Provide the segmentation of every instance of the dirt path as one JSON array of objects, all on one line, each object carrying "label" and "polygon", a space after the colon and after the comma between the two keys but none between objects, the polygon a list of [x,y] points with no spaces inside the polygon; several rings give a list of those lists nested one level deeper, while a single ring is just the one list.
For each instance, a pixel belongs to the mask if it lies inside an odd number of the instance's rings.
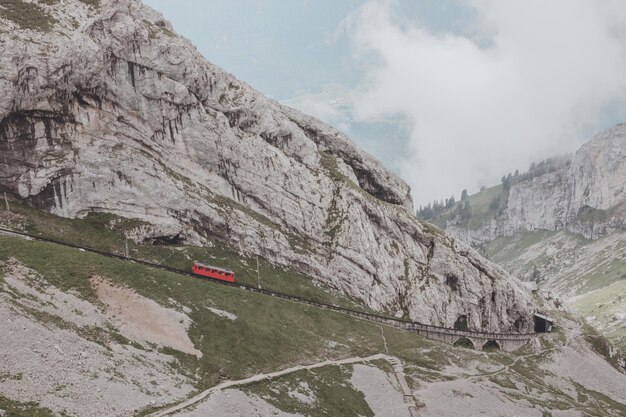
[{"label": "dirt path", "polygon": [[384,360],[390,363],[394,370],[395,375],[402,390],[405,402],[408,406],[411,417],[417,417],[417,406],[415,400],[406,380],[403,366],[400,360],[396,357],[384,354],[378,354],[367,357],[354,357],[338,360],[331,360],[309,365],[300,365],[292,367],[279,371],[263,374],[258,374],[241,380],[231,381],[226,381],[206,390],[195,396],[173,407],[153,413],[148,417],[164,417],[183,410],[196,404],[202,401],[215,392],[228,388],[260,381],[267,380],[304,370],[309,370],[329,366],[336,366],[375,361],[376,360]]},{"label": "dirt path", "polygon": [[408,407],[409,412],[411,417],[418,417],[418,409],[415,397],[407,382],[405,375],[404,368],[400,360],[396,357],[391,356],[387,355],[383,355],[385,360],[387,360],[392,366],[398,382],[401,388],[404,400]]},{"label": "dirt path", "polygon": [[542,351],[524,355],[517,356],[510,364],[505,364],[499,369],[495,371],[480,374],[472,375],[467,375],[465,379],[471,380],[472,379],[480,379],[492,376],[498,375],[506,371],[508,371],[521,360],[541,355],[544,355],[549,352],[559,350],[556,348],[549,348]]}]

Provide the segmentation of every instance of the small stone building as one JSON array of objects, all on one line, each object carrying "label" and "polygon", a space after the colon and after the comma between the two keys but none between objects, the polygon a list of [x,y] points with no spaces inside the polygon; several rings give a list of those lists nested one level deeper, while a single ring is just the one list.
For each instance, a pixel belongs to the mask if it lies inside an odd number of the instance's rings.
[{"label": "small stone building", "polygon": [[539,333],[551,332],[554,324],[554,319],[547,316],[539,313],[534,313],[534,332]]}]

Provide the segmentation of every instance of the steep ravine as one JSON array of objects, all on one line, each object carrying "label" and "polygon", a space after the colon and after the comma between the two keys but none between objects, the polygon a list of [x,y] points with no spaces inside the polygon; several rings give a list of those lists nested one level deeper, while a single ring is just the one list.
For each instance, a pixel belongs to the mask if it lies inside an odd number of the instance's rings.
[{"label": "steep ravine", "polygon": [[36,3],[40,13],[52,23],[32,30],[0,13],[8,32],[0,32],[0,191],[61,216],[73,218],[103,211],[151,223],[129,233],[132,238],[202,245],[222,241],[248,254],[258,254],[277,264],[295,268],[378,309],[385,309],[427,323],[452,326],[460,315],[467,315],[470,328],[494,331],[528,330],[534,306],[516,279],[441,232],[414,219],[409,187],[372,157],[357,148],[344,134],[312,118],[273,102],[204,59],[188,41],[178,36],[160,14],[134,0],[101,0],[96,7],[77,0]]}]

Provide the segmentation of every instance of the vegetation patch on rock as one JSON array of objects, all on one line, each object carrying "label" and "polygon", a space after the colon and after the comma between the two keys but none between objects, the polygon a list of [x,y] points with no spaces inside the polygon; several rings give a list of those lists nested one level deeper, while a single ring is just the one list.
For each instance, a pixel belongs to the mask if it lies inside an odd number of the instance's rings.
[{"label": "vegetation patch on rock", "polygon": [[35,3],[31,3],[20,0],[0,0],[0,17],[14,22],[22,29],[27,29],[45,32],[50,31],[56,22],[54,18],[42,9],[42,7]]}]

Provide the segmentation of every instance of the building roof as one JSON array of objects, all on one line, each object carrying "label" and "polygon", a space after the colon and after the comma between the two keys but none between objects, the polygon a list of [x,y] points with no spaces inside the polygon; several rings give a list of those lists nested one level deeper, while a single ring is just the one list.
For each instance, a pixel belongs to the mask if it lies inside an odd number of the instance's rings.
[{"label": "building roof", "polygon": [[545,320],[550,322],[554,322],[554,319],[545,315],[539,313],[535,313],[534,316]]}]

